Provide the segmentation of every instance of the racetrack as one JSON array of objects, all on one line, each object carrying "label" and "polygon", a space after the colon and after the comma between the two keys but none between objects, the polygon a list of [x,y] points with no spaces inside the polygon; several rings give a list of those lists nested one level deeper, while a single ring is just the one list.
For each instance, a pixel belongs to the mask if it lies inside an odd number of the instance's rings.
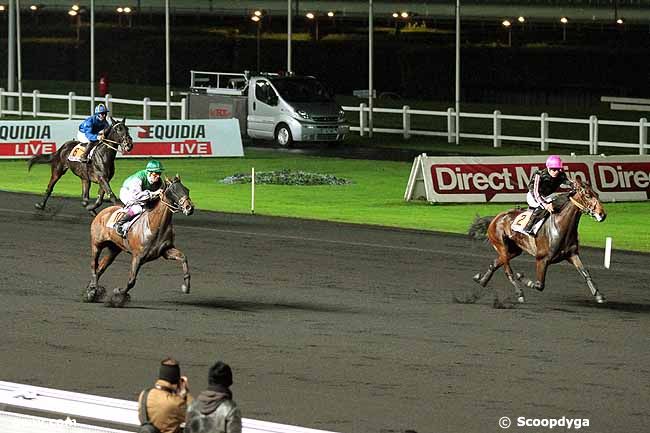
[{"label": "racetrack", "polygon": [[[178,247],[188,255],[192,274],[192,293],[181,294],[182,274],[179,263],[161,260],[144,265],[128,306],[118,310],[80,302],[80,293],[89,280],[89,218],[76,200],[53,197],[48,214],[33,210],[34,196],[0,192],[0,269],[1,380],[129,399],[154,380],[159,360],[168,354],[178,359],[194,394],[205,386],[208,366],[218,358],[231,363],[235,375],[234,394],[245,417],[343,432],[498,432],[501,416],[536,418],[589,418],[588,433],[646,432],[650,421],[647,404],[650,387],[650,255],[614,251],[611,270],[603,268],[603,250],[583,249],[582,257],[609,303],[596,305],[581,278],[567,263],[550,267],[545,293],[527,292],[527,304],[510,309],[493,309],[494,291],[473,305],[453,303],[453,296],[474,290],[473,273],[484,270],[494,257],[490,247],[462,236],[255,216],[198,212],[191,217],[175,216]],[[101,281],[109,289],[126,284],[128,258],[121,255]],[[511,289],[500,270],[489,284],[504,296]],[[531,257],[514,260],[514,269],[532,276],[534,269]],[[536,432],[549,429],[512,427],[509,431]]]}]

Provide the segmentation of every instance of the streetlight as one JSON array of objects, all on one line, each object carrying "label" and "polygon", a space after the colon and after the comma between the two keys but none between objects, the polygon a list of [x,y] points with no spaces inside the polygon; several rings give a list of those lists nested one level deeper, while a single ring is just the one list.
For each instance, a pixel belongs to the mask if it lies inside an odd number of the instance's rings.
[{"label": "streetlight", "polygon": [[506,19],[502,21],[502,25],[508,30],[508,47],[511,47],[511,26],[512,26],[511,22],[507,19]]},{"label": "streetlight", "polygon": [[76,36],[76,44],[77,48],[79,46],[80,38],[81,12],[81,11],[78,5],[73,5],[69,11],[68,10],[68,15],[71,17],[75,18]]},{"label": "streetlight", "polygon": [[399,26],[399,20],[403,20],[407,21],[408,20],[410,16],[409,12],[405,11],[397,11],[392,13],[392,16],[394,20],[395,26],[395,34],[396,36],[399,32],[400,27]]},{"label": "streetlight", "polygon": [[309,21],[313,21],[315,24],[315,40],[318,41],[319,39],[319,22],[318,18],[316,14],[312,12],[308,12],[305,16]]},{"label": "streetlight", "polygon": [[568,23],[568,19],[565,17],[561,17],[560,20],[561,24],[562,22],[563,32],[563,41],[566,41],[566,24]]},{"label": "streetlight", "polygon": [[121,7],[121,6],[116,8],[116,10],[118,14],[118,22],[121,26],[122,24],[122,15],[126,15],[127,16],[128,28],[132,27],[132,15],[133,9],[127,6],[125,7]]},{"label": "streetlight", "polygon": [[257,66],[257,72],[261,72],[260,51],[261,28],[262,20],[264,13],[260,10],[255,10],[251,16],[251,20],[257,24],[256,35],[256,42],[257,50],[256,54]]}]

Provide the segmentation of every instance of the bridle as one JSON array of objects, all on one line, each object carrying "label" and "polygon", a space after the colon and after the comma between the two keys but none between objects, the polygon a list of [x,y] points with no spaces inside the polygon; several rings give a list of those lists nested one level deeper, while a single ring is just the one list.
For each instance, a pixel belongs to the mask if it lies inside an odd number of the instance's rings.
[{"label": "bridle", "polygon": [[[127,150],[129,136],[128,131],[122,136],[121,142],[114,141],[107,138],[101,138],[100,143],[116,151],[119,151],[123,153]],[[112,144],[116,145],[118,147],[114,147],[110,144]],[[115,125],[111,126],[112,131]],[[118,122],[116,125],[121,123]],[[125,129],[127,127],[124,125]]]},{"label": "bridle", "polygon": [[[170,203],[165,200],[166,196],[163,192],[160,198],[162,204],[164,204],[172,213],[176,213],[182,211],[183,206],[185,202],[189,200],[189,197],[186,195],[182,196],[175,204],[174,202]],[[165,191],[166,192],[168,188],[166,188]]]},{"label": "bridle", "polygon": [[[591,207],[585,205],[576,200],[573,196],[568,197],[572,203],[584,214],[587,214],[592,217],[595,217],[595,213],[593,209],[591,209]],[[583,187],[579,187],[576,189],[576,193],[579,193],[584,196],[585,192],[585,190]]]}]

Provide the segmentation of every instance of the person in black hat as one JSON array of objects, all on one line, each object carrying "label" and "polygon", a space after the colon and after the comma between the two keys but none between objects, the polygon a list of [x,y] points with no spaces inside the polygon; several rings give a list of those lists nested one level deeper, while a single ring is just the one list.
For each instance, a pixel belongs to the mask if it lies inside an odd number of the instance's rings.
[{"label": "person in black hat", "polygon": [[229,365],[221,361],[217,361],[210,369],[208,375],[208,388],[200,393],[196,400],[189,404],[186,420],[185,433],[241,433],[242,427],[240,410],[234,401],[230,387],[233,383],[232,371]]},{"label": "person in black hat", "polygon": [[146,418],[142,412],[142,400],[145,390],[139,395],[138,403],[140,420],[146,419],[162,433],[179,433],[185,420],[186,415],[187,405],[192,402],[192,397],[189,393],[188,381],[186,376],[181,376],[180,367],[177,361],[171,358],[166,358],[161,361],[158,377],[152,389],[148,392],[145,406],[146,412]]}]

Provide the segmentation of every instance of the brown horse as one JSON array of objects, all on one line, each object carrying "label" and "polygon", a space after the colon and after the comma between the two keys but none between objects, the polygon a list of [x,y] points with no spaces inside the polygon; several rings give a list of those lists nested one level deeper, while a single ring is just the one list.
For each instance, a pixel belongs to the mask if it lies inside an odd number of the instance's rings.
[{"label": "brown horse", "polygon": [[[523,212],[515,209],[500,213],[495,217],[476,218],[469,231],[470,235],[478,239],[487,232],[487,237],[498,255],[484,274],[478,273],[472,278],[484,288],[496,270],[502,266],[507,277],[514,287],[519,302],[524,302],[523,286],[544,291],[546,273],[549,265],[566,260],[573,264],[586,282],[597,303],[604,303],[605,299],[595,286],[589,273],[584,267],[579,255],[578,227],[581,215],[585,212],[599,222],[605,221],[606,214],[597,194],[587,185],[576,179],[574,183],[574,188],[571,192],[558,194],[558,199],[553,206],[560,209],[551,214],[541,227],[536,238],[512,230],[511,226],[515,218]],[[526,278],[521,274],[514,274],[509,262],[524,251],[536,258],[536,282]]]},{"label": "brown horse", "polygon": [[[28,171],[35,164],[46,163],[51,165],[51,176],[43,200],[35,204],[36,208],[40,210],[44,209],[56,183],[69,169],[82,180],[82,205],[93,214],[102,203],[105,193],[108,195],[113,204],[117,204],[117,198],[111,188],[109,183],[115,173],[115,160],[117,151],[130,152],[134,144],[124,120],[118,122],[111,117],[111,126],[105,130],[105,136],[95,148],[92,158],[91,163],[86,163],[68,160],[68,156],[79,142],[75,140],[68,141],[52,154],[35,155],[28,162]],[[99,184],[98,196],[94,204],[89,204],[90,182]]]},{"label": "brown horse", "polygon": [[[190,292],[190,276],[187,258],[184,253],[174,246],[174,231],[171,214],[181,211],[184,215],[192,215],[194,208],[187,189],[181,182],[180,177],[176,176],[165,180],[161,197],[133,223],[125,238],[120,237],[114,229],[106,225],[115,211],[120,210],[119,206],[108,207],[99,212],[91,224],[91,262],[92,278],[83,296],[85,302],[100,302],[104,298],[105,289],[98,285],[98,280],[119,254],[124,250],[132,255],[130,271],[127,285],[124,289],[116,288],[107,301],[108,306],[123,307],[130,299],[128,292],[135,284],[139,269],[144,264],[162,257],[169,260],[182,261],[184,283],[180,287],[185,294]],[[100,260],[101,253],[106,247],[109,253]]]}]

